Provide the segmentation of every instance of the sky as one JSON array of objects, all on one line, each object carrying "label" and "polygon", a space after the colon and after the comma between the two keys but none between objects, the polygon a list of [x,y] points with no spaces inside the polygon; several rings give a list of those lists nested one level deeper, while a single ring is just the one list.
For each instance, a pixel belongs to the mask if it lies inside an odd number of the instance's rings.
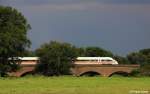
[{"label": "sky", "polygon": [[113,52],[114,54],[123,55],[123,56],[135,51],[146,48],[150,48],[150,41],[149,43],[150,37],[150,0],[0,0],[0,5],[11,6],[19,10],[26,17],[32,28],[29,32],[28,36],[32,43],[31,47],[30,49],[34,50],[40,47],[41,44],[54,40],[62,42],[68,42],[77,46],[77,47],[96,46],[106,49]]}]

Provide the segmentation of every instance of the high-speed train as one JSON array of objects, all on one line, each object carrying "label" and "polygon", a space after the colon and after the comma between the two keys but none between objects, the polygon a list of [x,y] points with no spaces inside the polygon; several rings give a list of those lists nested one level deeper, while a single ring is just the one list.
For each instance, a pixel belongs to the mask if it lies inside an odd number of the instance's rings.
[{"label": "high-speed train", "polygon": [[116,65],[119,63],[117,61],[110,57],[77,57],[74,63],[75,64],[107,64],[112,65]]}]

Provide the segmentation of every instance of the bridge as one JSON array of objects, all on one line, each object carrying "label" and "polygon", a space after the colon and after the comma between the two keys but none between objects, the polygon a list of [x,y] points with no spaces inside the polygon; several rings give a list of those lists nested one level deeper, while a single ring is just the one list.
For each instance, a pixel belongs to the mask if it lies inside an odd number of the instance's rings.
[{"label": "bridge", "polygon": [[102,65],[98,64],[100,65],[96,64],[76,64],[75,63],[74,68],[71,69],[73,75],[77,76],[81,76],[87,73],[96,73],[102,76],[109,77],[113,75],[114,74],[124,74],[128,75],[129,74],[134,70],[138,69],[140,66],[138,65]]},{"label": "bridge", "polygon": [[35,69],[35,65],[36,67],[35,63],[34,65],[30,64],[28,65],[23,65],[19,66],[21,67],[18,71],[14,72],[8,73],[9,76],[17,77],[21,77],[27,74],[31,74],[34,73]]},{"label": "bridge", "polygon": [[[96,64],[74,64],[74,66],[75,67],[71,68],[72,75],[77,76],[81,76],[85,74],[86,73],[91,73],[89,72],[96,73],[102,76],[109,77],[114,74],[117,73],[129,74],[130,73],[134,70],[139,68],[141,66],[137,65],[102,65],[98,64],[100,65]],[[10,76],[20,77],[30,73],[33,73],[36,65],[36,63],[34,63],[28,64],[30,63],[22,65],[21,66],[20,70],[17,70],[19,71],[9,73]]]}]

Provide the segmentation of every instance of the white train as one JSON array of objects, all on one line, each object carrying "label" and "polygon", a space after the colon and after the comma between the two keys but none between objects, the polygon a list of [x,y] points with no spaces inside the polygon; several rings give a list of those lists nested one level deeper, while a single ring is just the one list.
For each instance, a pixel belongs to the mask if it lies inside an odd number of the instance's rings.
[{"label": "white train", "polygon": [[[15,63],[18,63],[22,65],[36,65],[39,61],[39,57],[13,57],[13,60],[19,61]],[[10,60],[12,60],[12,58],[7,58]]]},{"label": "white train", "polygon": [[119,63],[117,61],[110,57],[77,57],[75,62],[73,63],[76,64],[107,64],[116,65]]}]

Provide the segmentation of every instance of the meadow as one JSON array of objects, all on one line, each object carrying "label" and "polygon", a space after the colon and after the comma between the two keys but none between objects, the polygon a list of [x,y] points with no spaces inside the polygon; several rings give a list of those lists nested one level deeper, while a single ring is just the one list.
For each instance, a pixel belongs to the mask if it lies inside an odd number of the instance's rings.
[{"label": "meadow", "polygon": [[0,78],[0,94],[150,94],[150,78],[146,77],[141,77],[137,78],[131,77],[90,77],[78,77],[68,76],[52,77],[48,77],[38,76],[36,77],[32,76],[28,76],[30,77],[12,78]]}]

